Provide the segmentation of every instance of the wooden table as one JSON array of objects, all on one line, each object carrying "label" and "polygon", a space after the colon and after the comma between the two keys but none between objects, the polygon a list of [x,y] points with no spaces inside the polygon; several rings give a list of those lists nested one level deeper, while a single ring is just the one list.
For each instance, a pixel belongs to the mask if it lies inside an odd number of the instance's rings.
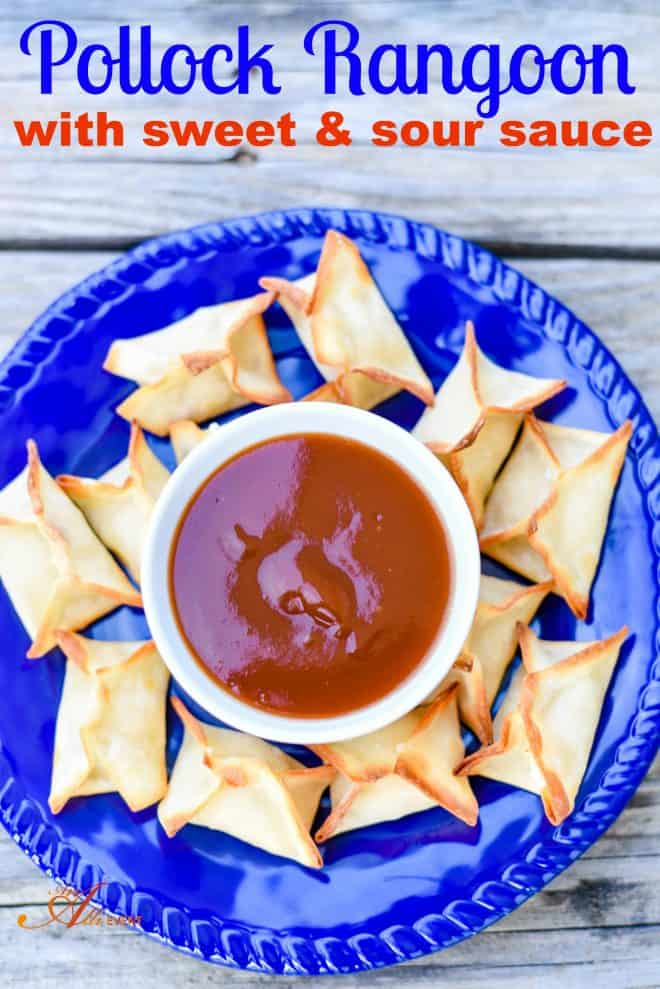
[{"label": "wooden table", "polygon": [[[521,0],[400,2],[298,4],[284,0],[231,2],[182,0],[55,0],[45,13],[38,0],[4,1],[0,29],[0,340],[3,352],[53,297],[133,243],[148,236],[203,221],[288,205],[329,204],[387,209],[428,221],[492,247],[561,299],[600,334],[641,388],[657,419],[660,404],[660,157],[654,145],[642,151],[503,152],[489,132],[475,151],[373,149],[368,142],[369,121],[384,116],[399,120],[474,117],[472,99],[459,97],[324,98],[321,94],[319,66],[302,56],[301,37],[314,20],[343,16],[359,23],[365,50],[381,41],[444,41],[460,52],[475,42],[500,42],[509,52],[516,44],[539,40],[548,51],[565,42],[619,41],[628,47],[636,95],[504,97],[503,115],[516,118],[647,119],[660,124],[660,80],[657,73],[660,9],[655,0],[563,5]],[[647,987],[660,985],[660,767],[656,766],[620,819],[594,847],[542,893],[486,933],[448,951],[402,967],[345,980],[344,984],[536,987],[560,980],[563,987]],[[66,69],[54,97],[39,97],[34,62],[19,54],[17,40],[25,25],[48,15],[74,22],[82,41],[112,41],[117,23],[153,23],[158,48],[183,39],[199,49],[229,36],[235,24],[249,22],[260,42],[275,42],[282,93],[280,97],[214,98],[195,91],[184,97],[81,97]],[[6,988],[94,984],[99,989],[131,984],[147,987],[266,983],[269,978],[204,967],[123,929],[66,931],[57,925],[31,934],[17,929],[17,914],[41,915],[50,885],[3,833],[0,837],[0,963]],[[298,119],[299,146],[294,149],[146,149],[138,139],[142,123],[149,118],[274,118],[289,109]],[[10,121],[62,111],[104,110],[126,122],[127,142],[124,149],[19,150]],[[313,142],[315,120],[328,107],[344,111],[355,135],[353,147],[321,151]]]}]

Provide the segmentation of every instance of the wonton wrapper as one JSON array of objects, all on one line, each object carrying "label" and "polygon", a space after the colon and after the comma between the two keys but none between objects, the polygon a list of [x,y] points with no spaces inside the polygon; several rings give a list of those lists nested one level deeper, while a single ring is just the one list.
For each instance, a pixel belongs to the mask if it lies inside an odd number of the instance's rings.
[{"label": "wonton wrapper", "polygon": [[531,415],[526,417],[520,439],[495,484],[487,503],[480,544],[485,553],[533,580],[554,579],[558,593],[564,597],[577,617],[586,618],[591,586],[598,566],[612,500],[632,430],[632,423],[628,420],[613,435],[541,422]]},{"label": "wonton wrapper", "polygon": [[136,582],[140,583],[140,565],[143,542],[152,510],[169,476],[169,472],[151,450],[140,427],[134,423],[131,428],[128,456],[98,480],[64,474],[57,478],[58,484],[80,509],[100,539],[122,562]]},{"label": "wonton wrapper", "polygon": [[212,423],[204,429],[191,420],[179,420],[170,426],[170,436],[177,464],[181,463],[195,447],[201,443],[209,434],[219,428],[218,424]]},{"label": "wonton wrapper", "polygon": [[81,629],[123,604],[140,607],[142,603],[140,596],[89,526],[81,512],[59,487],[41,464],[36,443],[29,440],[27,467],[0,494],[0,577],[25,628],[33,641],[27,654],[28,658],[38,658],[54,647],[56,631]]},{"label": "wonton wrapper", "polygon": [[605,695],[623,642],[629,633],[625,626],[616,634],[604,640],[589,643],[567,642],[549,642],[538,639],[529,628],[520,628],[520,635],[524,666],[518,670],[495,721],[497,741],[468,757],[459,771],[464,775],[480,775],[528,790],[541,796],[548,819],[555,825],[559,824],[571,813],[586,768],[600,718]]},{"label": "wonton wrapper", "polygon": [[458,686],[457,700],[461,719],[477,736],[482,743],[491,742],[493,737],[490,709],[518,645],[517,627],[519,623],[528,624],[553,586],[552,581],[530,586],[489,576],[481,575],[479,599],[472,627],[461,654],[440,687],[440,692],[455,682]]},{"label": "wonton wrapper", "polygon": [[91,640],[69,632],[59,632],[57,641],[67,657],[65,677],[57,718],[49,807],[57,815],[72,797],[118,792],[133,812],[139,811],[159,801],[167,789],[165,756],[166,734],[166,697],[169,673],[153,642],[111,642]]},{"label": "wonton wrapper", "polygon": [[261,287],[276,293],[283,308],[292,321],[308,353],[328,383],[306,398],[318,400],[334,401],[369,409],[403,389],[410,391],[428,405],[434,400],[432,385],[366,266],[355,243],[337,231],[331,230],[326,234],[317,271],[293,282],[277,277],[260,278]]},{"label": "wonton wrapper", "polygon": [[419,708],[380,730],[353,740],[310,747],[339,771],[331,786],[332,811],[315,835],[318,843],[340,833],[381,822],[393,820],[439,805],[469,825],[475,825],[478,817],[478,804],[467,781],[453,774],[464,754],[456,701],[456,687],[444,691],[427,709]]},{"label": "wonton wrapper", "polygon": [[158,809],[158,815],[165,832],[171,837],[189,823],[222,831],[273,854],[292,859],[312,868],[321,868],[322,859],[309,833],[322,794],[336,773],[331,766],[306,767],[266,741],[241,732],[218,728],[198,721],[176,697],[171,702],[185,725],[184,738],[171,776],[168,790]]},{"label": "wonton wrapper", "polygon": [[135,381],[140,386],[115,410],[129,421],[136,420],[143,428],[165,437],[172,422],[186,418],[199,422],[250,403],[270,404],[290,400],[291,396],[279,380],[270,347],[262,314],[272,303],[274,296],[266,291],[249,298],[201,308],[184,318],[160,330],[129,339],[115,340],[109,351],[103,367],[109,372]]},{"label": "wonton wrapper", "polygon": [[471,511],[476,527],[480,528],[483,522],[485,502],[497,475],[513,444],[524,413],[549,399],[565,387],[565,380],[539,378],[501,368],[486,357],[477,344],[473,324],[467,321],[464,348],[458,361],[439,389],[432,407],[425,410],[412,433],[439,457],[449,470],[461,489]]}]

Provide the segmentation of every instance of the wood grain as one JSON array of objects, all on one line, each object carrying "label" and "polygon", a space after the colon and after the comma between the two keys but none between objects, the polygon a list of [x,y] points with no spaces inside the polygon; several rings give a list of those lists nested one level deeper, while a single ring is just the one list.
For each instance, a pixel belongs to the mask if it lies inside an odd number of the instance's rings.
[{"label": "wood grain", "polygon": [[[543,989],[557,979],[563,987],[625,989],[658,986],[657,962],[647,954],[648,944],[660,935],[660,924],[643,928],[595,928],[585,932],[547,930],[513,934],[495,929],[443,953],[402,966],[372,972],[365,976],[343,975],[341,983],[347,989],[362,986],[453,986],[463,989],[509,989],[513,986]],[[272,976],[243,972],[229,972],[194,962],[124,928],[108,928],[102,931],[82,928],[68,930],[54,925],[39,931],[22,931],[16,928],[16,918],[0,910],[0,957],[7,958],[11,951],[12,963],[3,971],[3,989],[23,989],[27,984],[53,989],[69,982],[77,988],[81,974],[98,989],[116,989],[116,985],[161,989],[163,984],[181,989],[204,986],[237,985],[245,989],[267,986],[319,986],[318,978],[280,979],[274,983]]]},{"label": "wood grain", "polygon": [[[324,96],[319,61],[304,54],[301,40],[312,21],[342,16],[359,24],[361,53],[388,39],[407,44],[442,40],[460,57],[471,43],[501,43],[504,60],[517,45],[539,38],[548,54],[568,39],[585,46],[614,39],[628,47],[634,95],[623,95],[610,85],[601,97],[582,92],[566,98],[547,85],[532,98],[507,92],[501,116],[519,119],[648,119],[656,128],[660,122],[660,91],[654,49],[645,39],[660,32],[660,12],[655,4],[554,6],[551,16],[542,0],[525,3],[494,0],[486,20],[475,2],[455,0],[449,7],[423,0],[410,18],[404,0],[366,4],[326,1],[311,12],[307,5],[277,0],[261,11],[258,3],[190,1],[185,5],[142,1],[137,11],[123,0],[111,18],[101,1],[57,0],[51,14],[74,22],[82,45],[92,40],[114,45],[117,23],[152,23],[155,54],[181,38],[181,17],[185,17],[185,40],[200,52],[217,39],[231,40],[237,24],[251,23],[256,41],[274,43],[273,58],[282,92],[276,96],[261,95],[257,84],[249,97],[214,96],[197,87],[182,96],[125,96],[114,87],[99,97],[84,96],[76,83],[73,61],[58,71],[54,96],[40,96],[36,60],[19,53],[18,37],[31,18],[44,17],[33,0],[0,22],[0,120],[0,161],[5,177],[0,186],[0,244],[7,246],[120,246],[151,235],[207,219],[300,204],[360,206],[395,210],[501,246],[549,245],[660,254],[660,207],[657,145],[638,150],[504,151],[497,142],[498,121],[488,121],[473,152],[420,148],[375,149],[370,143],[370,122],[383,116],[396,121],[474,118],[475,94],[411,96],[349,96],[342,78],[337,96]],[[145,148],[140,138],[145,119],[273,119],[290,110],[298,121],[299,146],[293,149]],[[126,122],[126,148],[20,149],[10,121],[54,115],[64,108],[74,113],[103,109]],[[356,143],[351,148],[321,149],[312,142],[321,112],[331,107],[344,112]]]},{"label": "wood grain", "polygon": [[[657,955],[650,950],[660,934],[660,904],[657,898],[641,906],[645,891],[634,892],[634,880],[589,879],[589,859],[575,864],[544,891],[491,929],[447,951],[396,968],[370,973],[368,982],[375,985],[437,985],[441,979],[463,987],[543,986],[559,978],[564,986],[611,986],[617,989],[657,985],[658,970]],[[192,986],[232,982],[248,987],[268,983],[268,976],[214,970],[176,954],[127,929],[118,927],[65,929],[55,924],[34,932],[17,929],[17,916],[25,914],[30,925],[46,919],[44,907],[32,905],[0,908],[0,958],[12,953],[13,963],[6,972],[2,983],[8,989],[28,985],[60,985],[63,978],[75,979],[79,974],[94,969],[94,984],[100,989],[115,989],[118,980],[125,985],[137,983],[147,989],[161,985],[165,972],[168,985],[176,989]],[[633,898],[635,922],[618,923],[612,908]],[[346,976],[343,982],[350,987],[365,983],[363,976]],[[573,890],[560,889],[572,875]],[[603,926],[597,922],[601,916],[610,921]],[[576,879],[587,862],[586,875]]]},{"label": "wood grain", "polygon": [[[302,37],[313,21],[341,17],[359,24],[362,54],[382,42],[446,42],[460,57],[471,43],[500,43],[505,57],[520,43],[540,42],[547,53],[563,43],[619,42],[627,47],[636,94],[561,97],[547,87],[531,99],[506,93],[502,102],[502,118],[645,119],[660,127],[660,79],[657,68],[660,7],[655,0],[584,0],[579,4],[541,0],[492,0],[487,6],[470,0],[416,0],[413,16],[406,0],[324,0],[314,5],[286,0],[72,0],[24,0],[1,11],[0,28],[0,357],[51,300],[137,240],[211,219],[298,205],[338,205],[388,210],[430,222],[495,249],[574,310],[603,339],[641,389],[655,419],[660,418],[660,153],[657,141],[642,150],[503,151],[495,121],[486,124],[473,151],[426,148],[377,149],[370,145],[370,124],[376,118],[440,120],[474,118],[474,94],[349,98],[342,68],[337,96],[323,96],[320,63],[302,52]],[[490,930],[450,950],[404,966],[342,980],[344,986],[455,986],[461,989],[538,989],[559,982],[563,989],[637,989],[660,986],[660,761],[617,822],[586,855],[539,894]],[[82,41],[114,43],[117,23],[153,24],[155,54],[183,39],[200,52],[215,41],[231,41],[237,24],[251,23],[256,43],[274,42],[273,60],[283,93],[275,97],[260,96],[258,84],[249,97],[213,97],[198,88],[185,96],[125,97],[114,89],[96,99],[79,94],[72,63],[59,73],[54,97],[40,97],[35,60],[19,54],[18,37],[30,22],[46,17],[69,20]],[[205,967],[122,928],[24,931],[17,927],[18,913],[42,920],[50,883],[0,830],[0,982],[9,989],[88,985],[108,989],[123,985],[178,989],[236,983],[248,987],[272,984],[270,977]],[[273,119],[289,109],[298,120],[296,149],[146,148],[140,138],[145,119]],[[125,122],[125,148],[19,149],[12,120],[54,116],[64,109],[77,113],[102,109]],[[313,140],[320,113],[330,107],[344,112],[355,142],[350,148],[320,149]]]},{"label": "wood grain", "polygon": [[[495,243],[502,254],[523,244],[543,245],[550,255],[554,245],[571,245],[574,252],[608,248],[660,257],[660,197],[658,191],[658,158],[648,154],[626,164],[607,155],[589,155],[589,164],[577,169],[572,156],[510,158],[485,152],[475,155],[392,149],[380,156],[367,149],[332,149],[328,155],[312,148],[300,150],[294,157],[253,161],[248,158],[211,164],[164,161],[157,163],[101,162],[39,161],[27,155],[3,165],[5,180],[0,187],[0,247],[121,248],[147,237],[216,218],[309,204],[389,210],[435,224],[467,238]],[[626,195],[620,195],[624,174],[627,182]]]},{"label": "wood grain", "polygon": [[[106,146],[79,147],[75,142],[66,151],[67,161],[140,159],[151,163],[164,159],[197,162],[232,158],[236,152],[211,135],[205,143],[179,145],[172,138],[163,149],[144,144],[144,123],[150,120],[238,120],[244,125],[251,120],[276,120],[284,113],[292,113],[296,146],[285,154],[297,158],[301,149],[315,146],[323,111],[339,111],[350,129],[353,147],[369,147],[378,159],[385,151],[373,144],[373,121],[388,119],[400,126],[411,119],[432,125],[433,121],[479,120],[476,105],[483,94],[466,91],[453,95],[392,93],[384,97],[368,91],[356,99],[343,80],[336,94],[327,95],[322,92],[322,69],[317,65],[282,68],[276,76],[283,92],[272,96],[256,90],[249,98],[234,95],[218,96],[198,88],[184,95],[138,93],[127,95],[113,88],[98,97],[84,94],[73,79],[65,78],[50,95],[40,95],[38,78],[18,72],[11,76],[5,62],[0,106],[11,112],[11,125],[0,130],[0,160],[23,159],[27,156],[51,161],[61,153],[58,136],[51,147],[41,148],[36,141],[23,150],[13,120],[57,119],[63,108],[74,116],[87,111],[94,119],[99,110],[124,124],[123,143],[118,147],[112,137]],[[623,123],[644,118],[656,132],[660,118],[660,86],[654,74],[632,96],[613,90],[598,98],[586,90],[573,95],[567,105],[566,96],[548,88],[537,94],[537,102],[520,93],[504,94],[498,119],[487,119],[469,140],[461,130],[458,145],[476,151],[494,150],[509,159],[530,154],[541,160],[548,151],[528,144],[515,152],[501,146],[500,120],[521,120],[527,124],[538,119],[589,121],[607,119]],[[587,148],[572,150],[568,154],[606,155],[611,159],[625,155],[629,163],[654,151],[653,143],[637,150],[621,143],[613,151],[590,144]],[[271,145],[250,148],[256,158],[278,157],[282,144],[277,137]],[[441,137],[436,154],[444,156]],[[434,146],[429,134],[428,147]],[[200,53],[205,43],[199,42]]]},{"label": "wood grain", "polygon": [[[459,63],[469,45],[500,44],[503,70],[508,56],[520,44],[539,43],[547,57],[568,40],[588,50],[594,42],[623,44],[629,54],[629,79],[637,91],[623,103],[631,114],[641,107],[650,110],[644,99],[659,92],[653,52],[645,40],[660,29],[660,14],[653,0],[607,5],[598,0],[589,0],[578,7],[564,0],[549,10],[543,0],[520,2],[491,0],[487,14],[471,0],[455,0],[442,6],[434,0],[417,0],[413,18],[406,0],[368,1],[324,0],[313,7],[291,0],[270,0],[267,5],[255,0],[188,0],[184,4],[175,0],[140,0],[139,8],[128,0],[113,4],[111,13],[103,0],[53,0],[46,15],[38,0],[22,0],[20,7],[6,11],[0,26],[0,44],[5,51],[0,77],[3,82],[38,81],[38,59],[22,53],[17,45],[22,32],[32,21],[55,17],[70,21],[78,35],[79,49],[90,42],[103,43],[116,50],[118,24],[131,24],[133,31],[133,57],[138,51],[137,28],[142,24],[152,25],[152,46],[155,66],[167,46],[184,41],[199,55],[214,42],[234,43],[238,24],[249,24],[252,48],[268,43],[274,46],[268,56],[275,69],[275,81],[282,86],[281,98],[288,96],[286,72],[305,76],[312,96],[323,93],[321,57],[304,52],[303,39],[310,26],[321,21],[341,19],[353,22],[360,29],[357,50],[365,67],[373,47],[385,43],[406,44],[414,57],[414,46],[420,43],[442,43],[450,46]],[[77,79],[75,58],[55,70],[55,88],[60,90]],[[612,76],[606,75],[606,94],[595,103],[605,108],[610,98],[618,98]],[[214,67],[219,75],[230,79],[236,65],[217,60]],[[546,95],[552,98],[552,87],[549,82],[529,101],[539,107]],[[215,96],[214,102],[223,108],[235,102],[233,94]],[[249,94],[252,99],[259,98],[261,77],[256,73]],[[203,88],[196,85],[179,103],[196,98]],[[558,97],[572,111],[580,91],[569,99]],[[339,60],[339,79],[346,79],[346,61]],[[505,110],[518,95],[507,92],[503,105]],[[526,82],[533,78],[531,64],[523,69]],[[454,96],[439,103],[454,106]],[[434,87],[434,74],[430,75],[430,87]]]}]

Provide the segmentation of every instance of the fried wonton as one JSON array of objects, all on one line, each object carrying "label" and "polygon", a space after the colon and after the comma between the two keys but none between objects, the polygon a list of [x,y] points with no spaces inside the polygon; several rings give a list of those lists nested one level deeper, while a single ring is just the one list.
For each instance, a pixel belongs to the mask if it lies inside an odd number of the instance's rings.
[{"label": "fried wonton", "polygon": [[493,740],[490,709],[518,645],[517,629],[518,623],[528,624],[553,586],[552,581],[530,586],[489,576],[481,575],[479,599],[472,627],[461,654],[440,687],[440,691],[456,683],[460,718],[484,744]]},{"label": "fried wonton", "polygon": [[462,491],[478,528],[483,524],[485,501],[499,471],[513,444],[525,411],[530,410],[561,391],[566,385],[565,380],[538,378],[499,367],[486,357],[478,346],[473,325],[468,320],[463,351],[458,361],[436,394],[433,406],[425,411],[413,431],[414,435],[434,452],[449,469]]},{"label": "fried wonton", "polygon": [[293,282],[277,277],[260,278],[261,287],[276,293],[282,306],[292,321],[307,351],[328,384],[308,397],[319,400],[336,401],[368,409],[406,388],[428,405],[433,401],[432,385],[366,266],[355,243],[337,231],[331,230],[326,234],[317,271]]},{"label": "fried wonton", "polygon": [[117,791],[132,811],[139,811],[159,801],[167,789],[165,754],[166,734],[166,697],[169,673],[153,642],[112,642],[91,640],[69,632],[59,632],[56,639],[67,657],[65,678],[57,717],[49,807],[54,814],[59,813],[71,798]]},{"label": "fried wonton", "polygon": [[331,766],[308,768],[267,742],[250,735],[201,723],[185,707],[179,699],[173,698],[172,703],[184,725],[184,738],[171,776],[167,793],[158,808],[158,815],[165,832],[171,837],[188,823],[222,831],[273,854],[292,859],[311,868],[322,867],[321,857],[309,833],[322,794],[336,774]]},{"label": "fried wonton", "polygon": [[291,396],[279,380],[267,336],[263,315],[274,299],[274,294],[266,292],[248,298],[201,308],[184,318],[162,329],[133,338],[116,340],[110,348],[104,366],[107,371],[134,381],[140,386],[115,410],[123,417],[158,435],[165,436],[173,422],[185,418],[200,422],[253,402],[266,405],[289,400]]},{"label": "fried wonton", "polygon": [[570,642],[549,642],[538,639],[530,629],[521,627],[519,631],[524,664],[517,672],[495,721],[496,743],[483,748],[464,760],[460,770],[461,775],[479,775],[528,790],[541,796],[547,817],[555,825],[559,824],[571,813],[586,768],[600,718],[605,695],[622,645],[628,634],[626,627],[607,639],[588,643]]},{"label": "fried wonton", "polygon": [[535,581],[554,580],[558,593],[564,597],[578,618],[586,617],[591,586],[598,566],[612,499],[623,464],[633,425],[628,420],[613,435],[547,423],[528,414],[517,444],[496,482],[486,504],[485,519],[480,538],[482,550],[508,567]]},{"label": "fried wonton", "polygon": [[79,630],[123,604],[141,607],[141,598],[110,554],[97,537],[77,507],[58,486],[41,464],[36,443],[30,439],[27,446],[28,462],[26,468],[0,494],[0,577],[25,628],[33,641],[27,654],[28,658],[41,657],[56,645],[55,634],[57,630]]},{"label": "fried wonton", "polygon": [[140,427],[134,422],[131,427],[128,456],[98,480],[70,475],[61,475],[56,479],[59,485],[78,507],[101,540],[119,559],[136,582],[140,583],[140,565],[143,542],[152,510],[169,476],[169,472],[151,450]]},{"label": "fried wonton", "polygon": [[204,429],[191,420],[179,420],[170,425],[170,436],[177,464],[180,464],[197,445],[219,426],[214,423]]},{"label": "fried wonton", "polygon": [[456,687],[451,687],[443,692],[427,709],[419,708],[380,730],[350,741],[311,746],[318,755],[336,768],[339,774],[331,784],[332,811],[316,834],[316,840],[320,842],[340,833],[380,822],[392,820],[439,805],[469,825],[475,825],[478,817],[478,805],[470,787],[454,773],[464,754],[456,701]]}]

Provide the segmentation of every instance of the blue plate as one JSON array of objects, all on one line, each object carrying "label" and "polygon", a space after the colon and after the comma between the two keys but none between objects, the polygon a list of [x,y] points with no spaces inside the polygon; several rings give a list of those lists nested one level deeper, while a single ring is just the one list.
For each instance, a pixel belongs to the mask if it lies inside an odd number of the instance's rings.
[{"label": "blue plate", "polygon": [[[168,841],[152,809],[132,815],[115,794],[74,801],[55,819],[47,807],[54,725],[63,672],[63,657],[56,651],[40,661],[26,662],[27,638],[4,592],[0,590],[0,814],[17,843],[49,874],[82,890],[103,881],[99,902],[117,915],[139,915],[144,932],[204,960],[270,973],[311,974],[375,968],[436,951],[477,932],[521,904],[588,848],[616,818],[644,775],[656,750],[660,717],[658,570],[660,551],[660,449],[657,430],[635,387],[596,336],[562,305],[487,251],[429,227],[396,217],[357,211],[300,209],[210,225],[148,242],[82,283],[48,309],[0,367],[0,486],[23,468],[25,439],[35,436],[49,471],[97,475],[124,455],[129,427],[112,412],[133,386],[100,370],[110,341],[161,327],[199,307],[255,292],[259,274],[274,273],[293,278],[315,269],[324,232],[332,226],[354,238],[436,387],[443,380],[461,349],[466,318],[474,320],[481,347],[501,365],[539,375],[568,378],[569,388],[540,412],[558,422],[610,431],[630,416],[635,430],[614,505],[587,623],[577,623],[564,603],[552,595],[534,623],[544,637],[590,639],[610,634],[625,622],[632,628],[612,681],[589,766],[573,815],[557,829],[548,824],[537,797],[487,780],[474,781],[482,813],[473,830],[439,809],[338,837],[324,846],[325,869],[308,870],[217,833],[190,826]],[[320,381],[281,310],[266,316],[281,378],[299,397]],[[142,614],[124,608],[96,624],[91,634],[104,638],[139,638],[147,634]],[[409,428],[422,410],[416,398],[402,394],[378,410]],[[179,726],[171,719],[169,760],[179,744]],[[168,443],[157,441],[154,449],[172,464]]]}]

